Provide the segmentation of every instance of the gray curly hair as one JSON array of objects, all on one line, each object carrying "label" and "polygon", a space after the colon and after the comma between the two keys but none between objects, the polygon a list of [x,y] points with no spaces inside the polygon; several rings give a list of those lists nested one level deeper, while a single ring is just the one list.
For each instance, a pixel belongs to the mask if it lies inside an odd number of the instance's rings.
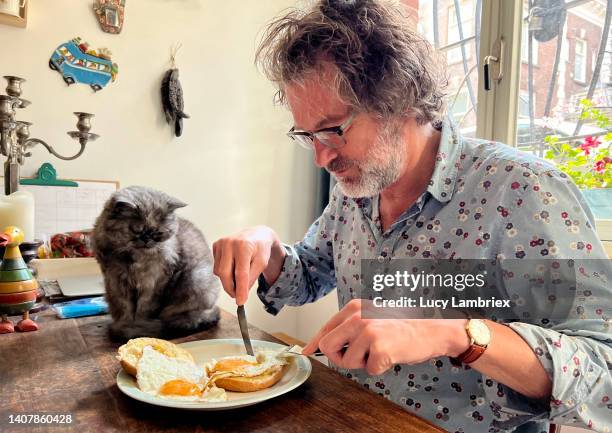
[{"label": "gray curly hair", "polygon": [[439,123],[445,109],[445,90],[447,82],[441,60],[431,46],[421,35],[410,29],[407,19],[398,7],[378,0],[319,0],[310,10],[304,11],[293,9],[268,25],[256,53],[256,61],[268,78],[279,87],[274,99],[283,104],[287,103],[283,85],[290,83],[299,83],[307,73],[317,69],[325,62],[331,63],[336,69],[335,87],[344,101],[358,110],[377,114],[382,120],[413,114],[419,124]]}]

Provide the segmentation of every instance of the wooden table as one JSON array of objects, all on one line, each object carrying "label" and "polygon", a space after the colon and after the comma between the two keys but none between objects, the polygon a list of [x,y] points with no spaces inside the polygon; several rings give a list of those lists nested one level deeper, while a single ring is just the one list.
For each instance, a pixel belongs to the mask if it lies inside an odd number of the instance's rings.
[{"label": "wooden table", "polygon": [[[116,384],[116,376],[120,366],[114,355],[119,344],[111,342],[107,336],[108,316],[61,320],[46,312],[38,317],[42,328],[37,332],[0,335],[0,432],[139,432],[320,432],[441,433],[445,432],[315,361],[311,377],[303,385],[283,396],[246,408],[214,412],[199,412],[157,407],[131,399],[120,392]],[[59,426],[9,424],[9,415],[26,414],[31,413],[72,413],[73,423]],[[226,338],[239,338],[240,334],[236,318],[225,311],[218,327],[174,341],[181,342],[203,339]],[[250,334],[253,339],[276,341],[273,337],[255,328],[250,328]]]}]

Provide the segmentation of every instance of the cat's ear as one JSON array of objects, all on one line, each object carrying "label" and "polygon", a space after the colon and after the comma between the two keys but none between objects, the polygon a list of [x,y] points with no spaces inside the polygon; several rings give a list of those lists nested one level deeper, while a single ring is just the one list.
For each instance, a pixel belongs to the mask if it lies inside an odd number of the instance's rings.
[{"label": "cat's ear", "polygon": [[135,205],[127,201],[119,200],[115,200],[112,205],[112,213],[114,217],[131,217],[137,215],[137,209]]},{"label": "cat's ear", "polygon": [[187,204],[175,198],[170,198],[167,205],[168,207],[168,212],[172,212],[177,209],[188,206],[187,205]]}]

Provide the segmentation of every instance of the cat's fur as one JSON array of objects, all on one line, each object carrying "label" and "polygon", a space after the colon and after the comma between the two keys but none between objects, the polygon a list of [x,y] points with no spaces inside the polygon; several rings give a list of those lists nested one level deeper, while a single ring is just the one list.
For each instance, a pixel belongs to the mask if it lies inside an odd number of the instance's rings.
[{"label": "cat's fur", "polygon": [[96,258],[103,272],[109,311],[113,319],[110,329],[112,336],[123,338],[142,336],[169,337],[212,326],[219,320],[219,311],[216,303],[220,290],[220,281],[213,274],[213,259],[211,251],[202,233],[190,222],[177,216],[174,211],[186,204],[166,194],[148,187],[132,186],[116,192],[110,197],[95,224],[93,235],[93,246]]}]

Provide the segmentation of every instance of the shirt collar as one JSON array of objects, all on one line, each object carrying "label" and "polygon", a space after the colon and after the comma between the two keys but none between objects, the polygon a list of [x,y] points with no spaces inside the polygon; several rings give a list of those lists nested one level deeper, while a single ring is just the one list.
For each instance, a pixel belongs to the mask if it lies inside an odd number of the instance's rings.
[{"label": "shirt collar", "polygon": [[460,158],[463,146],[463,142],[457,126],[453,124],[451,118],[447,117],[443,120],[440,143],[436,157],[436,161],[433,173],[428,185],[427,190],[437,201],[444,203],[450,201],[453,195],[460,165]]}]

